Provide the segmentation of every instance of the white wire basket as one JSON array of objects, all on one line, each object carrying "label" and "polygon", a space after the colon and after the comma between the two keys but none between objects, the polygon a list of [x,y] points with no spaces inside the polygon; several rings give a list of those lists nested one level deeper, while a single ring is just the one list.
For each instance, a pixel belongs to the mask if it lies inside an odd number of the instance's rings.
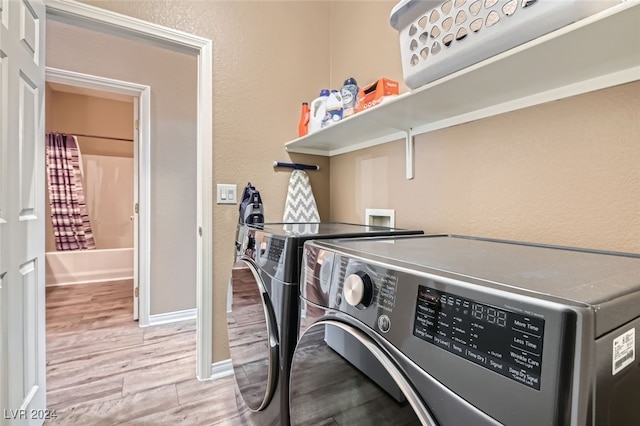
[{"label": "white wire basket", "polygon": [[407,86],[414,89],[521,44],[619,3],[619,0],[448,0],[444,1],[424,0],[403,0],[394,7],[391,14],[391,24],[400,34],[400,45],[404,80]]}]

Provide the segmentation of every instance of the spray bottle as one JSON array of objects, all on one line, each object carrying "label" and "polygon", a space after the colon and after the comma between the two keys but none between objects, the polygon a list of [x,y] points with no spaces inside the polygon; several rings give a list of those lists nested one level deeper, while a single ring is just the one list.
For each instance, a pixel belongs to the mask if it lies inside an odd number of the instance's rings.
[{"label": "spray bottle", "polygon": [[302,102],[301,114],[298,127],[298,136],[300,137],[305,136],[308,132],[308,126],[310,118],[310,111],[309,106],[307,102]]}]

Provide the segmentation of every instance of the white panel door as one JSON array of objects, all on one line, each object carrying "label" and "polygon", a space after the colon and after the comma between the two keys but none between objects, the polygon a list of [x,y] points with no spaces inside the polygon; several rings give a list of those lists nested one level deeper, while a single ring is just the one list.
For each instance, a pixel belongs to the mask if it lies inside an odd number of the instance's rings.
[{"label": "white panel door", "polygon": [[2,332],[0,340],[0,423],[11,425],[41,425],[46,415],[45,316],[44,263],[44,117],[44,57],[45,7],[42,0],[0,0],[0,251],[0,328]]}]

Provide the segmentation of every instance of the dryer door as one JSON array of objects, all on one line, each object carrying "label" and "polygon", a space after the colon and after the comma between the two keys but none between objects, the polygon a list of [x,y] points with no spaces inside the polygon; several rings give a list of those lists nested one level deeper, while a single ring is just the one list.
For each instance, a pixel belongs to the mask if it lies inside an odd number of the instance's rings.
[{"label": "dryer door", "polygon": [[410,384],[385,352],[367,336],[351,326],[332,320],[322,320],[314,324],[303,333],[295,350],[290,377],[290,407],[291,425],[343,424],[348,425],[394,425],[416,425],[437,426],[435,422]]},{"label": "dryer door", "polygon": [[266,289],[254,264],[247,260],[238,260],[232,269],[233,307],[232,312],[227,313],[227,323],[230,354],[239,391],[246,405],[253,411],[259,411],[266,407],[272,396],[277,382],[278,368],[278,338],[275,317]]}]

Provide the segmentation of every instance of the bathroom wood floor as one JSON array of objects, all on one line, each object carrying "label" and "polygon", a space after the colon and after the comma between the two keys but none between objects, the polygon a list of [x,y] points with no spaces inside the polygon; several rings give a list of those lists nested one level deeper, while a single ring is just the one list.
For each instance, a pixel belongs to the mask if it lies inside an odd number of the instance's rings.
[{"label": "bathroom wood floor", "polygon": [[132,318],[132,280],[114,282],[54,287],[47,287],[47,405],[58,417],[47,421],[44,425],[176,425],[238,425],[233,376],[200,383],[195,377],[195,320],[142,328]]}]

